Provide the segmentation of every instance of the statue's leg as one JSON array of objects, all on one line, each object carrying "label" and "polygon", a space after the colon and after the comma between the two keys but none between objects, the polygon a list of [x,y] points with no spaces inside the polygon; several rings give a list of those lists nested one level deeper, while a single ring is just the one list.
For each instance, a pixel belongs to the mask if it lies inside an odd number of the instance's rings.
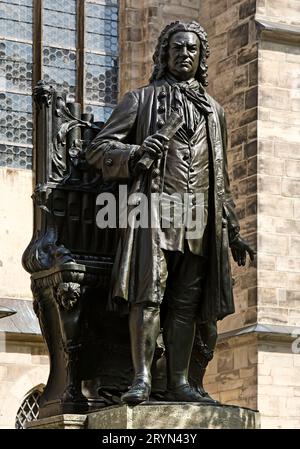
[{"label": "statue's leg", "polygon": [[129,324],[131,344],[131,351],[134,370],[134,379],[131,388],[121,398],[123,402],[130,404],[137,404],[148,400],[151,390],[151,368],[156,344],[156,340],[159,334],[160,328],[160,313],[159,306],[151,305],[138,304],[131,306],[129,320]]},{"label": "statue's leg", "polygon": [[[159,305],[145,303],[133,305],[131,307],[129,319],[129,324],[131,344],[131,352],[134,370],[134,378],[133,383],[129,391],[122,396],[122,401],[129,404],[136,404],[148,400],[151,392],[151,369],[156,347],[156,342],[160,332],[160,310]],[[168,276],[167,265],[164,252],[161,250],[160,266],[161,295],[163,297],[166,286],[167,276]]]},{"label": "statue's leg", "polygon": [[197,390],[201,395],[210,398],[210,397],[203,387],[203,381],[206,370],[208,363],[212,360],[217,340],[217,321],[211,321],[209,322],[201,322],[197,323],[195,341],[193,350],[192,363],[190,374],[190,382]]},{"label": "statue's leg", "polygon": [[185,254],[180,255],[172,253],[168,260],[169,275],[166,296],[168,303],[168,312],[166,320],[164,324],[164,340],[166,348],[168,389],[165,398],[171,401],[206,402],[211,402],[211,400],[202,396],[190,386],[188,378],[190,360],[195,334],[196,318],[200,300],[202,280],[204,272],[203,261],[201,257],[193,255],[187,250]]}]

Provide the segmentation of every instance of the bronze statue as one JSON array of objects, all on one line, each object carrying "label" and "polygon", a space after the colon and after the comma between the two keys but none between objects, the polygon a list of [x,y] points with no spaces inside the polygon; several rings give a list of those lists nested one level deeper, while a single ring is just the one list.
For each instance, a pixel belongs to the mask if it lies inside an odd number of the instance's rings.
[{"label": "bronze statue", "polygon": [[[151,367],[157,338],[162,326],[167,362],[167,389],[164,400],[215,403],[203,389],[202,380],[195,389],[193,379],[189,377],[189,364],[197,325],[197,336],[203,348],[203,357],[196,375],[203,376],[207,363],[211,359],[216,341],[216,322],[234,311],[230,265],[228,251],[229,246],[235,261],[240,265],[245,265],[247,251],[252,261],[255,253],[239,234],[239,226],[230,190],[226,156],[227,140],[224,110],[205,90],[207,83],[207,59],[209,52],[206,32],[197,22],[183,23],[177,21],[166,26],[159,37],[153,58],[154,68],[149,85],[126,94],[114,111],[106,124],[87,149],[86,158],[91,165],[101,170],[105,181],[117,181],[128,185],[130,194],[135,193],[138,201],[129,203],[129,213],[138,205],[143,193],[149,201],[145,210],[156,216],[159,226],[154,226],[147,216],[147,226],[128,226],[122,230],[113,270],[110,300],[111,310],[128,309],[134,377],[131,388],[122,397],[123,402],[133,405],[148,400],[151,390]],[[170,213],[174,212],[176,200],[181,221],[179,225]],[[185,221],[188,214],[190,221]]]}]

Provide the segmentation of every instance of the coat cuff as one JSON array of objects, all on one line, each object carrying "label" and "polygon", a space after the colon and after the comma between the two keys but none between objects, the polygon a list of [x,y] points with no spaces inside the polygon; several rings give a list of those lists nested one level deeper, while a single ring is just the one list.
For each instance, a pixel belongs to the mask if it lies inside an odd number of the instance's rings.
[{"label": "coat cuff", "polygon": [[130,165],[136,151],[139,147],[138,145],[134,145],[118,143],[119,144],[111,144],[109,148],[105,152],[103,157],[102,168],[102,172],[104,181],[123,180],[128,180],[131,176]]},{"label": "coat cuff", "polygon": [[236,239],[239,235],[240,229],[239,223],[236,215],[234,202],[232,200],[228,201],[227,201],[223,204],[223,208],[225,216],[227,221],[228,227],[228,231],[229,245],[231,245]]}]

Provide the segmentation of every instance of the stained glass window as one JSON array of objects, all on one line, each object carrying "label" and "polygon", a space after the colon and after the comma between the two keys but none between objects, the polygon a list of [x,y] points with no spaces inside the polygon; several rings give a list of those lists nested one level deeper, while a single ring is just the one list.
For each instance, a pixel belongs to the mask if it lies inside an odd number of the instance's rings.
[{"label": "stained glass window", "polygon": [[[33,121],[32,96],[34,61],[34,47],[39,44],[34,38],[34,30],[38,25],[35,21],[35,9],[40,4],[42,8],[41,34],[42,38],[42,78],[62,93],[67,92],[70,97],[76,98],[79,85],[84,84],[83,100],[85,112],[94,112],[95,120],[106,121],[117,101],[118,89],[118,0],[1,0],[0,5],[0,166],[7,166],[30,169],[32,165],[33,137]],[[81,61],[78,56],[79,21],[77,15],[79,2],[85,2],[85,11],[84,56]],[[78,78],[84,73],[83,81]],[[78,70],[81,64],[83,70]]]},{"label": "stained glass window", "polygon": [[85,66],[85,95],[87,112],[93,112],[97,120],[105,121],[111,113],[113,108],[117,101],[118,91],[118,8],[117,1],[107,0],[88,0],[86,3],[86,34],[85,39],[86,43]]},{"label": "stained glass window", "polygon": [[33,53],[33,15],[32,0],[9,0],[0,2],[0,166],[9,166],[19,168],[32,168],[32,101],[31,97],[32,87]]},{"label": "stained glass window", "polygon": [[54,86],[58,91],[67,93],[75,98],[76,90],[76,0],[66,0],[62,1],[44,0],[43,3],[43,77],[46,82]]}]

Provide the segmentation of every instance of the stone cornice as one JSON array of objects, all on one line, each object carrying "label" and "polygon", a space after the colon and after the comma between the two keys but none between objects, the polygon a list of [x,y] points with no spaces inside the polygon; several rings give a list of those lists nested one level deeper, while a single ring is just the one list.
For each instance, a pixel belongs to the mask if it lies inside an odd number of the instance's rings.
[{"label": "stone cornice", "polygon": [[12,309],[16,312],[14,315],[4,317],[0,321],[0,332],[10,333],[15,334],[23,334],[40,335],[41,333],[39,325],[38,320],[33,310],[32,301],[24,299],[16,298],[0,298],[0,305]]},{"label": "stone cornice", "polygon": [[[34,340],[41,341],[41,333],[38,321],[32,309],[32,302],[27,300],[11,298],[0,298],[0,304],[13,308],[17,313],[8,317],[4,318],[0,320],[0,332],[6,332],[6,339],[10,335],[12,339],[26,339],[29,337]],[[297,335],[300,335],[300,326],[290,326],[266,324],[261,324],[257,323],[255,324],[232,330],[220,333],[218,338],[218,342],[223,342],[230,338],[246,335],[254,334],[266,337],[269,336],[291,339],[295,339]]]},{"label": "stone cornice", "polygon": [[294,45],[300,45],[300,26],[295,25],[291,25],[275,22],[271,22],[264,19],[256,16],[255,20],[259,34],[260,39],[274,42],[291,44]]},{"label": "stone cornice", "polygon": [[256,334],[260,336],[269,336],[285,338],[293,340],[300,334],[300,326],[290,326],[267,324],[261,324],[257,323],[252,325],[237,329],[232,330],[227,332],[220,333],[218,339],[219,343],[224,341],[230,338],[241,336],[243,335]]}]

